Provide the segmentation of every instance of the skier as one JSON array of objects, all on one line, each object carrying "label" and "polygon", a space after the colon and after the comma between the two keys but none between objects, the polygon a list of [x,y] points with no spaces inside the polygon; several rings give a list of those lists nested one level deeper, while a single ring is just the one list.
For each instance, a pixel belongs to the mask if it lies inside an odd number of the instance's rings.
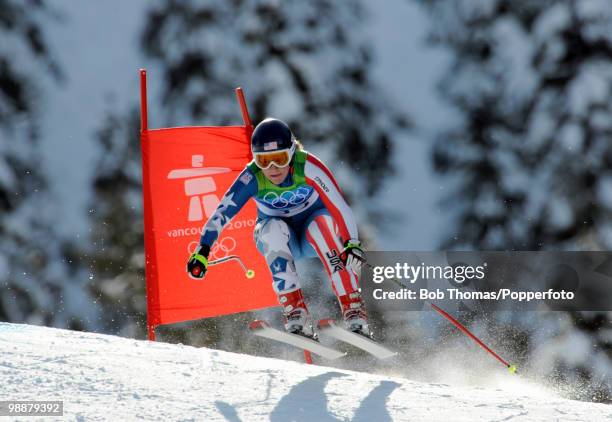
[{"label": "skier", "polygon": [[223,228],[250,198],[254,198],[258,209],[258,215],[254,236],[257,248],[265,258],[272,274],[274,290],[283,309],[286,331],[316,339],[311,318],[303,296],[294,261],[301,257],[319,257],[330,277],[333,291],[338,298],[346,328],[353,332],[369,337],[370,333],[363,301],[360,293],[358,277],[364,257],[353,214],[345,200],[331,172],[318,158],[304,150],[288,126],[282,120],[267,118],[257,125],[251,137],[251,147],[254,159],[248,164],[225,194],[219,206],[204,226],[199,245],[188,261],[187,270],[191,278],[202,279],[207,271],[210,248],[218,238]]}]

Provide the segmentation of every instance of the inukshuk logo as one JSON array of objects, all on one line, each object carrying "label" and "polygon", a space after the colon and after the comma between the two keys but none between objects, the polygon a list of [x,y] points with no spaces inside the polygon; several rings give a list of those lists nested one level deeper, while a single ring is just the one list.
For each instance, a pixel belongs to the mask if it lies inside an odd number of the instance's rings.
[{"label": "inukshuk logo", "polygon": [[188,221],[200,221],[209,216],[213,213],[219,204],[220,200],[216,194],[217,187],[214,179],[212,176],[225,173],[230,172],[230,168],[218,167],[203,167],[204,159],[204,155],[192,155],[192,168],[175,169],[169,172],[167,178],[174,179],[184,180],[184,190],[187,197],[189,197]]}]

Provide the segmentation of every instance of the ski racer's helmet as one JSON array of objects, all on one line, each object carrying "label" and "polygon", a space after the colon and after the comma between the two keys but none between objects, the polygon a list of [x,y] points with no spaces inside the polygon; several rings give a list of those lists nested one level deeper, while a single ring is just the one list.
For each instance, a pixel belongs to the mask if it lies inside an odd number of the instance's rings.
[{"label": "ski racer's helmet", "polygon": [[279,167],[285,167],[290,164],[292,158],[296,148],[295,138],[288,125],[279,119],[267,118],[256,126],[251,137],[251,148],[256,165],[263,169],[267,169],[273,164]]}]

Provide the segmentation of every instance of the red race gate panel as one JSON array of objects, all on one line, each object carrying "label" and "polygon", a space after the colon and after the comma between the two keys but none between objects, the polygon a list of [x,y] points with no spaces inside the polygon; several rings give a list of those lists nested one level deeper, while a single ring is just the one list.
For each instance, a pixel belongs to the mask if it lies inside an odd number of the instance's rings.
[{"label": "red race gate panel", "polygon": [[239,263],[232,261],[210,267],[203,280],[194,280],[187,275],[186,264],[188,257],[199,243],[200,233],[209,216],[213,213],[226,191],[250,159],[250,145],[247,126],[232,127],[188,127],[148,130],[143,130],[141,137],[145,215],[145,237],[148,316],[148,325],[150,329],[160,325],[263,308],[279,304],[272,290],[270,273],[264,259],[256,250],[253,234],[256,218],[256,205],[250,200],[224,229],[211,251],[210,259],[222,258],[228,255],[239,255],[247,267],[255,270],[255,278],[247,279]]}]

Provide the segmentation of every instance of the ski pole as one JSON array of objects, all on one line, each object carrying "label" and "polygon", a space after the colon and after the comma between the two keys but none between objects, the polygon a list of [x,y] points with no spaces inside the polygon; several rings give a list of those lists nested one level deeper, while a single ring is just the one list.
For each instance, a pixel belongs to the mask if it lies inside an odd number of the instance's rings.
[{"label": "ski pole", "polygon": [[231,255],[226,257],[217,259],[212,261],[209,261],[208,264],[209,266],[216,265],[234,260],[237,261],[242,268],[245,273],[245,275],[248,279],[252,279],[255,275],[255,271],[252,269],[248,269],[241,259],[241,258],[235,255]]},{"label": "ski pole", "polygon": [[[516,365],[510,364],[496,353],[483,342],[462,324],[442,309],[431,302],[427,302],[433,309],[452,323],[461,331],[469,337],[506,367],[510,373],[516,373],[517,369]],[[407,288],[402,282],[395,278],[391,278],[389,279],[402,288]],[[362,262],[371,269],[375,267],[364,260]]]},{"label": "ski pole", "polygon": [[433,308],[435,310],[454,324],[458,328],[493,356],[504,365],[507,367],[510,373],[516,373],[517,367],[514,365],[510,364],[502,358],[485,344],[458,321],[446,312],[434,304],[433,303],[429,303]]}]

